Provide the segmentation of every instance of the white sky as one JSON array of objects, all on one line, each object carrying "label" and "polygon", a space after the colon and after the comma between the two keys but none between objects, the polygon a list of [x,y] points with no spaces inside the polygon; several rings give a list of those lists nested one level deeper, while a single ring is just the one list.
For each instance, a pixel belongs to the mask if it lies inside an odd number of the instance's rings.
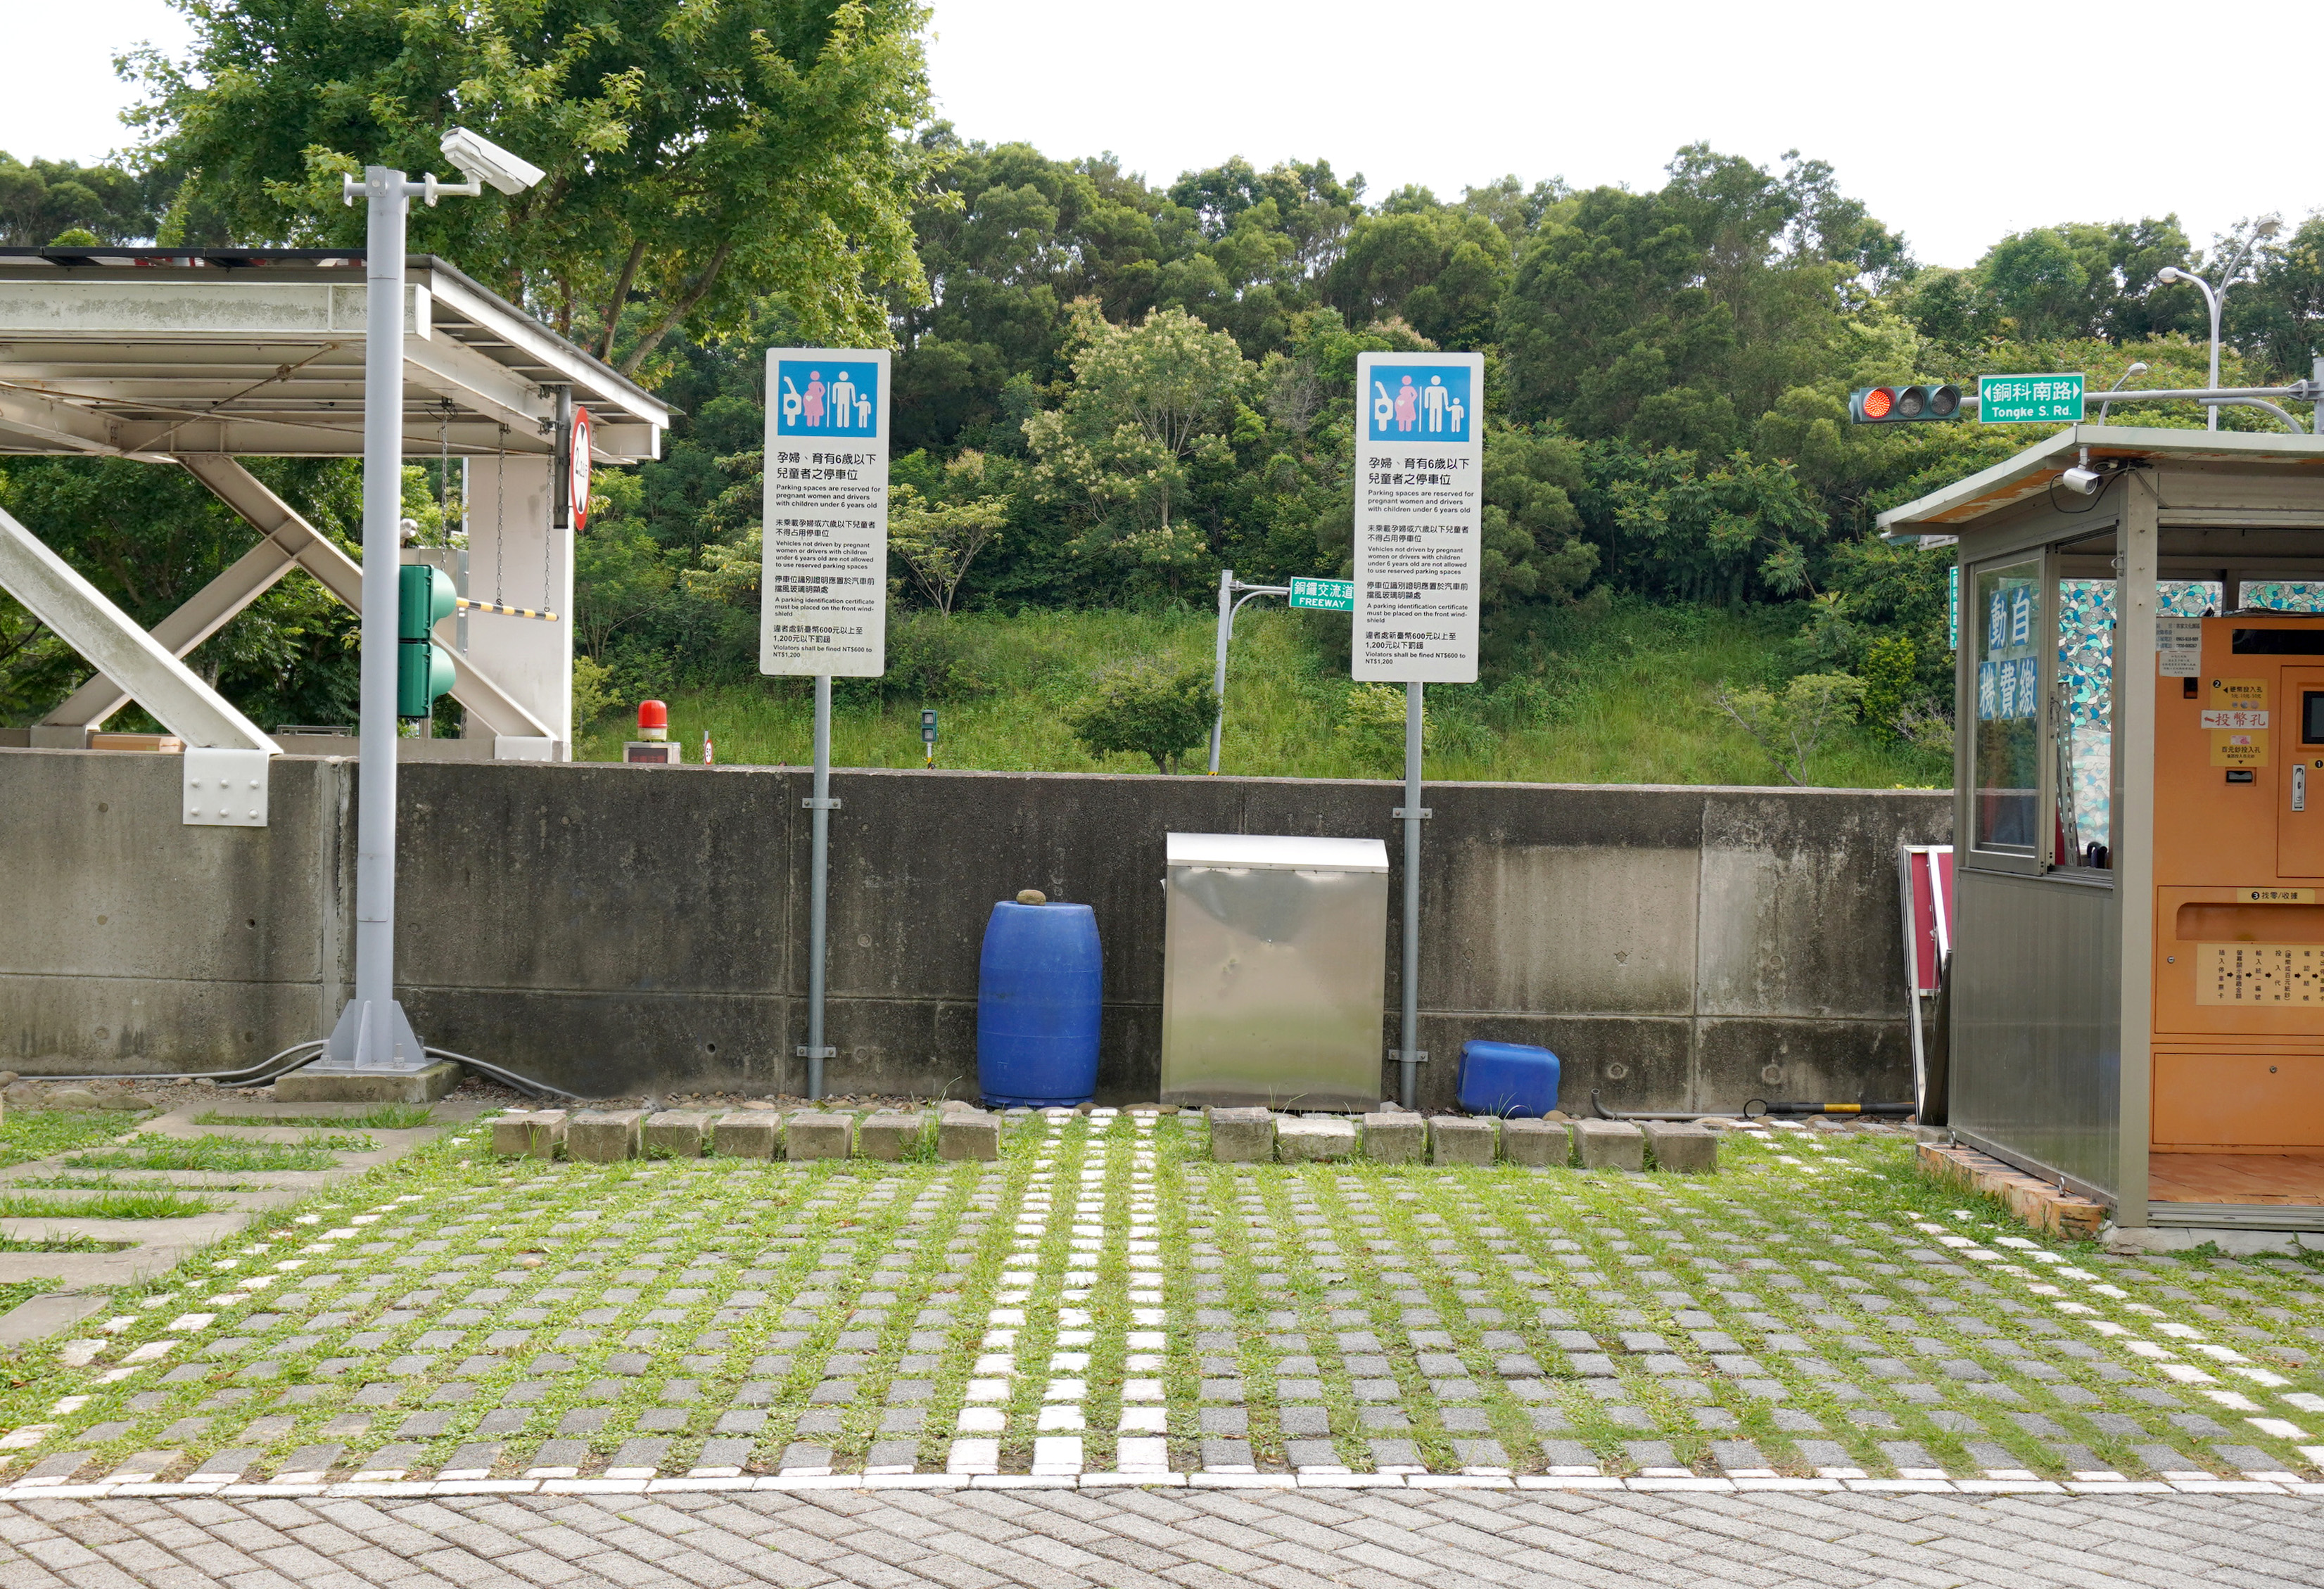
[{"label": "white sky", "polygon": [[[1167,7],[1093,5],[1087,0],[936,0],[932,70],[941,110],[970,138],[1027,141],[1059,159],[1110,150],[1157,182],[1240,153],[1263,168],[1279,159],[1328,159],[1342,175],[1361,170],[1375,198],[1406,182],[1427,183],[1443,197],[1504,174],[1652,188],[1675,147],[1696,139],[1771,165],[1790,147],[1835,165],[1840,181],[1933,264],[1967,264],[2004,233],[2068,219],[2106,220],[2175,211],[2199,246],[2241,217],[2276,209],[2295,221],[2324,204],[2324,161],[2295,120],[2253,117],[2249,48],[2286,63],[2311,59],[2324,25],[2312,5],[2252,13],[2225,33],[2203,7],[2132,0],[2102,6],[2027,0],[2003,9],[1950,3],[1842,6],[1780,0],[1546,6],[1538,0],[1179,0]],[[180,47],[185,25],[164,0],[0,0],[7,44],[0,71],[0,151],[94,160],[128,140],[115,117],[133,95],[111,75],[111,55],[141,41]],[[2203,96],[2195,79],[2206,58],[2241,124],[2208,141],[2194,134]],[[2103,114],[2128,130],[2101,137],[2079,124]],[[2296,69],[2277,98],[2296,101]]]}]

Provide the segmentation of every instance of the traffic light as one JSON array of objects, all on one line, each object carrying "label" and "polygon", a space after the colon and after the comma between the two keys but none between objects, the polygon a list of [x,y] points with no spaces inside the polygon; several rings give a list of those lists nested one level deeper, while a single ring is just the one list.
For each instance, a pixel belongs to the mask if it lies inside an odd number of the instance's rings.
[{"label": "traffic light", "polygon": [[1961,392],[1956,385],[1943,384],[1872,387],[1855,390],[1849,398],[1849,412],[1852,422],[1858,424],[1888,424],[1950,420],[1961,418]]},{"label": "traffic light", "polygon": [[435,700],[452,689],[456,676],[451,654],[430,638],[434,624],[456,611],[457,592],[449,578],[433,566],[414,564],[401,566],[399,587],[397,714],[407,721],[430,717]]}]

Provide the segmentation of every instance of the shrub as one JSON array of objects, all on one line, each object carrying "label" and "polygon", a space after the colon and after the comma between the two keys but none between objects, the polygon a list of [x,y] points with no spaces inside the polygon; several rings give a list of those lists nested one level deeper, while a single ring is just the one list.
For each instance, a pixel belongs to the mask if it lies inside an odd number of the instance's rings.
[{"label": "shrub", "polygon": [[1715,706],[1740,726],[1775,763],[1794,785],[1806,785],[1811,758],[1821,743],[1855,719],[1867,690],[1864,681],[1845,674],[1807,674],[1793,678],[1781,696],[1759,688],[1732,693],[1722,689],[1714,696]]},{"label": "shrub", "polygon": [[[1406,754],[1406,696],[1405,689],[1391,684],[1372,682],[1355,684],[1348,691],[1333,735],[1346,752],[1366,767],[1385,773],[1401,770]],[[1423,725],[1424,753],[1434,741],[1435,720],[1424,693]]]},{"label": "shrub", "polygon": [[1064,717],[1075,739],[1093,759],[1119,751],[1148,755],[1158,772],[1176,772],[1185,753],[1207,744],[1219,705],[1209,673],[1197,667],[1174,672],[1155,659],[1143,658],[1102,669],[1094,675],[1090,690]]}]

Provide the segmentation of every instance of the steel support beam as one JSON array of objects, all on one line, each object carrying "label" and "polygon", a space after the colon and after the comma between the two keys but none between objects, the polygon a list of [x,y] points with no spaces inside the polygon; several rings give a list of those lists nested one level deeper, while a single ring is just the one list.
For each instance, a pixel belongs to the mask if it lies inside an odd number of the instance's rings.
[{"label": "steel support beam", "polygon": [[[235,458],[204,454],[176,460],[260,534],[260,542],[153,629],[151,638],[174,657],[184,657],[296,566],[314,575],[334,597],[359,614],[362,611],[361,565],[306,521]],[[551,729],[457,653],[454,694],[482,727],[497,735],[554,739]],[[51,726],[95,728],[127,703],[133,694],[92,655],[101,670],[42,720]]]},{"label": "steel support beam", "polygon": [[0,509],[0,584],[63,641],[109,677],[122,680],[128,693],[189,747],[278,752],[281,748],[14,517]]}]

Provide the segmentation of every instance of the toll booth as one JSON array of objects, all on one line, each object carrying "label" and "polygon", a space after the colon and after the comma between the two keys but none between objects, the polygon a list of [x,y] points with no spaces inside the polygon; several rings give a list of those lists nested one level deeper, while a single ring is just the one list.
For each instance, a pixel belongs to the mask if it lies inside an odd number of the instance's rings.
[{"label": "toll booth", "polygon": [[1960,1141],[2111,1205],[2121,1231],[2324,1231],[2324,437],[2080,425],[1956,484],[1882,515],[1891,542],[1954,546],[1957,563],[1956,908],[1950,987],[1950,1123]]}]

